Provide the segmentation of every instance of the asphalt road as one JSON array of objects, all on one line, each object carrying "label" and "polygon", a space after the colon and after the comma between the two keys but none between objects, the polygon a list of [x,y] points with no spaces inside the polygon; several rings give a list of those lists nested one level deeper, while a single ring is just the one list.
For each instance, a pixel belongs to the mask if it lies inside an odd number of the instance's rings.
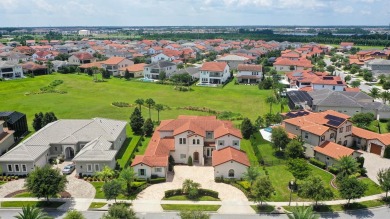
[{"label": "asphalt road", "polygon": [[[364,210],[354,211],[343,213],[332,213],[322,214],[320,218],[331,219],[363,219],[367,218],[374,219],[385,219],[390,217],[390,207],[382,207],[368,210]],[[239,218],[252,219],[276,219],[286,219],[289,218],[285,215],[264,215],[266,214],[258,215],[244,215],[230,214],[226,215],[218,214],[212,214],[211,217],[213,219],[235,219]],[[137,216],[141,219],[174,219],[179,218],[176,212],[166,212],[164,213],[138,213]],[[1,219],[14,219],[14,216],[17,215],[20,210],[15,210],[1,209],[0,212]],[[98,219],[106,212],[98,211],[87,211],[83,212],[84,216],[88,219]],[[64,217],[64,212],[58,212],[52,211],[48,214],[56,218],[56,219],[60,219]]]}]

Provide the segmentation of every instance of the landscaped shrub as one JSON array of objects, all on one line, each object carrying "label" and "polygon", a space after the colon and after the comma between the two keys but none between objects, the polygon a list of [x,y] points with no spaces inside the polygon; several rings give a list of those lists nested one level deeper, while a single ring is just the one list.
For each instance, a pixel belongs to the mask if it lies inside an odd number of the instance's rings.
[{"label": "landscaped shrub", "polygon": [[150,183],[152,184],[156,184],[159,183],[166,182],[166,178],[157,178],[153,179],[150,179]]},{"label": "landscaped shrub", "polygon": [[338,173],[338,169],[334,167],[329,167],[328,170],[329,172],[335,175],[339,174]]},{"label": "landscaped shrub", "polygon": [[144,178],[137,178],[133,181],[138,182],[145,182],[148,181]]},{"label": "landscaped shrub", "polygon": [[182,195],[182,190],[180,189],[175,189],[173,190],[169,190],[165,191],[165,196],[163,197],[168,198],[173,196]]},{"label": "landscaped shrub", "polygon": [[309,161],[310,163],[314,165],[323,169],[324,169],[326,168],[326,164],[314,158],[310,158]]},{"label": "landscaped shrub", "polygon": [[243,187],[244,189],[249,191],[250,190],[250,186],[251,186],[249,182],[247,181],[237,181],[237,184]]},{"label": "landscaped shrub", "polygon": [[215,181],[216,183],[220,183],[223,182],[223,177],[215,177]]},{"label": "landscaped shrub", "polygon": [[237,183],[232,183],[231,185],[235,187],[240,190],[248,197],[250,196],[250,192],[249,191],[251,190],[246,190],[244,187]]},{"label": "landscaped shrub", "polygon": [[210,196],[215,198],[219,198],[218,195],[219,197],[219,193],[215,191],[206,189],[198,189],[198,194],[201,196]]},{"label": "landscaped shrub", "polygon": [[128,103],[124,102],[113,102],[112,105],[118,107],[130,107],[132,106]]},{"label": "landscaped shrub", "polygon": [[189,166],[193,166],[193,161],[191,156],[188,157],[187,165]]}]

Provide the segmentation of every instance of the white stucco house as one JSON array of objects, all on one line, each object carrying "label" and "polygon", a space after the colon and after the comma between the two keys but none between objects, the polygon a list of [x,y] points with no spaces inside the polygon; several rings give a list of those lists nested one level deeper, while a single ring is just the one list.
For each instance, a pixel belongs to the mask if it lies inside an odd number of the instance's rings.
[{"label": "white stucco house", "polygon": [[4,78],[11,79],[20,78],[24,77],[22,65],[13,62],[7,61],[0,61],[0,78]]},{"label": "white stucco house", "polygon": [[102,62],[102,67],[107,70],[110,74],[111,75],[115,76],[119,76],[120,74],[120,69],[123,68],[134,65],[134,62],[130,60],[123,57],[112,57]]},{"label": "white stucco house", "polygon": [[168,170],[168,159],[171,155],[176,164],[187,164],[189,157],[192,158],[194,165],[212,165],[215,170],[215,177],[223,176],[227,178],[240,178],[250,164],[245,152],[240,150],[240,141],[242,137],[240,130],[236,129],[230,121],[217,120],[215,116],[179,116],[178,119],[161,121],[161,123],[154,133],[144,155],[137,155],[131,164],[137,176],[141,178],[151,178],[152,176],[165,177]]},{"label": "white stucco house", "polygon": [[203,84],[223,84],[230,76],[230,70],[229,65],[225,62],[204,62],[200,70],[200,83]]},{"label": "white stucco house", "polygon": [[239,64],[237,67],[237,79],[239,83],[245,83],[249,84],[252,83],[258,83],[260,82],[262,77],[263,77],[262,66],[260,65],[243,64]]},{"label": "white stucco house", "polygon": [[160,61],[158,62],[149,64],[144,66],[143,74],[145,79],[153,79],[158,80],[159,78],[159,74],[163,71],[165,72],[167,77],[170,77],[172,73],[176,71],[177,68],[175,63],[174,63],[167,61]]},{"label": "white stucco house", "polygon": [[0,166],[5,174],[25,175],[32,171],[35,167],[41,167],[47,164],[50,158],[56,159],[60,156],[64,156],[65,160],[71,160],[76,164],[76,175],[93,175],[96,171],[100,171],[105,165],[115,169],[115,156],[123,144],[126,138],[126,121],[122,121],[100,118],[85,120],[78,120],[72,119],[55,121],[47,125],[19,144],[0,157]]}]

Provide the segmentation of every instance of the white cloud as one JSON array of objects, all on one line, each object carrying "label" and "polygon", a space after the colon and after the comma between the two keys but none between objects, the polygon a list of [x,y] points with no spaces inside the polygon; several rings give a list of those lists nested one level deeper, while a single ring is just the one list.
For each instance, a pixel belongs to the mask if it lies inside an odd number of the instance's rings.
[{"label": "white cloud", "polygon": [[335,7],[334,10],[335,12],[343,14],[349,14],[353,12],[354,12],[354,10],[352,6],[346,6],[342,7]]}]

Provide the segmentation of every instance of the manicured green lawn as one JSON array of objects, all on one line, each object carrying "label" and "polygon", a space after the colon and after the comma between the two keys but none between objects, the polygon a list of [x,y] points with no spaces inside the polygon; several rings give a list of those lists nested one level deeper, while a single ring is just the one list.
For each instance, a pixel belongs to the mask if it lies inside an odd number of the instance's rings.
[{"label": "manicured green lawn", "polygon": [[[91,183],[93,185],[96,191],[95,195],[95,199],[105,199],[104,192],[103,193],[103,188],[104,182],[88,182]],[[132,196],[128,197],[124,194],[120,194],[117,198],[117,200],[126,200],[133,199],[136,198]],[[133,185],[137,184],[137,183],[141,184],[141,182],[134,182]]]},{"label": "manicured green lawn", "polygon": [[[180,196],[174,196],[167,198],[163,198],[163,200],[192,200],[187,197],[188,196],[182,195],[178,195]],[[195,200],[196,201],[220,201],[220,199],[219,198],[215,198],[210,196],[202,196]]]},{"label": "manicured green lawn", "polygon": [[18,194],[12,197],[16,198],[29,197],[33,197],[35,196],[31,193],[29,192],[26,192]]},{"label": "manicured green lawn", "polygon": [[[34,114],[41,111],[46,112],[51,111],[55,113],[58,118],[75,119],[82,119],[98,117],[117,119],[128,121],[134,107],[122,108],[112,106],[111,102],[122,102],[133,103],[138,98],[153,98],[156,103],[167,105],[172,109],[163,111],[159,114],[161,119],[173,119],[182,114],[197,115],[207,115],[207,113],[177,109],[177,107],[193,106],[204,107],[221,111],[230,111],[241,114],[253,120],[259,115],[263,115],[269,110],[269,106],[265,102],[266,97],[272,95],[272,91],[268,90],[260,90],[255,86],[234,85],[232,82],[223,88],[212,88],[193,86],[193,91],[189,92],[182,92],[174,90],[172,85],[162,85],[151,83],[144,83],[133,80],[128,81],[115,78],[110,79],[105,82],[97,83],[93,82],[92,77],[82,74],[53,74],[17,80],[4,81],[0,82],[0,102],[5,103],[0,105],[0,111],[9,110],[16,110],[27,114],[29,126],[32,131],[32,123]],[[25,95],[26,92],[37,91],[42,87],[46,86],[54,80],[63,80],[63,84],[60,85],[55,89],[67,91],[67,94],[57,94],[51,93],[35,95]],[[143,106],[142,113],[144,117],[148,117],[148,110]],[[157,112],[152,109],[152,119],[157,121]],[[281,110],[277,103],[273,108],[275,112]]]},{"label": "manicured green lawn", "polygon": [[254,211],[255,210],[256,213],[271,213],[273,210],[274,212],[275,206],[265,205],[259,206],[261,205],[251,205],[251,207]]},{"label": "manicured green lawn", "polygon": [[100,208],[106,205],[108,203],[100,202],[92,202],[89,207],[90,208]]},{"label": "manicured green lawn", "polygon": [[2,181],[0,181],[0,185],[7,183],[8,182]]},{"label": "manicured green lawn", "polygon": [[128,162],[130,158],[133,151],[137,144],[139,139],[140,139],[140,136],[134,136],[131,138],[127,138],[122,147],[118,152],[117,157],[117,161],[121,168],[124,168]]},{"label": "manicured green lawn", "polygon": [[163,210],[178,211],[187,210],[191,210],[208,211],[216,211],[222,206],[220,205],[200,205],[182,204],[161,204]]},{"label": "manicured green lawn", "polygon": [[54,202],[36,201],[4,201],[6,202],[1,202],[1,207],[21,207],[29,205],[32,206],[42,208],[57,208],[66,202]]},{"label": "manicured green lawn", "polygon": [[368,185],[368,188],[365,193],[364,196],[368,196],[382,193],[384,191],[378,186],[380,185],[378,185],[370,179],[368,178],[361,178],[360,181],[361,181]]},{"label": "manicured green lawn", "polygon": [[[368,129],[374,132],[379,133],[378,124],[378,122],[377,121],[373,121],[368,127]],[[387,133],[390,131],[387,128],[387,123],[385,122],[379,122],[380,126],[381,133]]]}]

